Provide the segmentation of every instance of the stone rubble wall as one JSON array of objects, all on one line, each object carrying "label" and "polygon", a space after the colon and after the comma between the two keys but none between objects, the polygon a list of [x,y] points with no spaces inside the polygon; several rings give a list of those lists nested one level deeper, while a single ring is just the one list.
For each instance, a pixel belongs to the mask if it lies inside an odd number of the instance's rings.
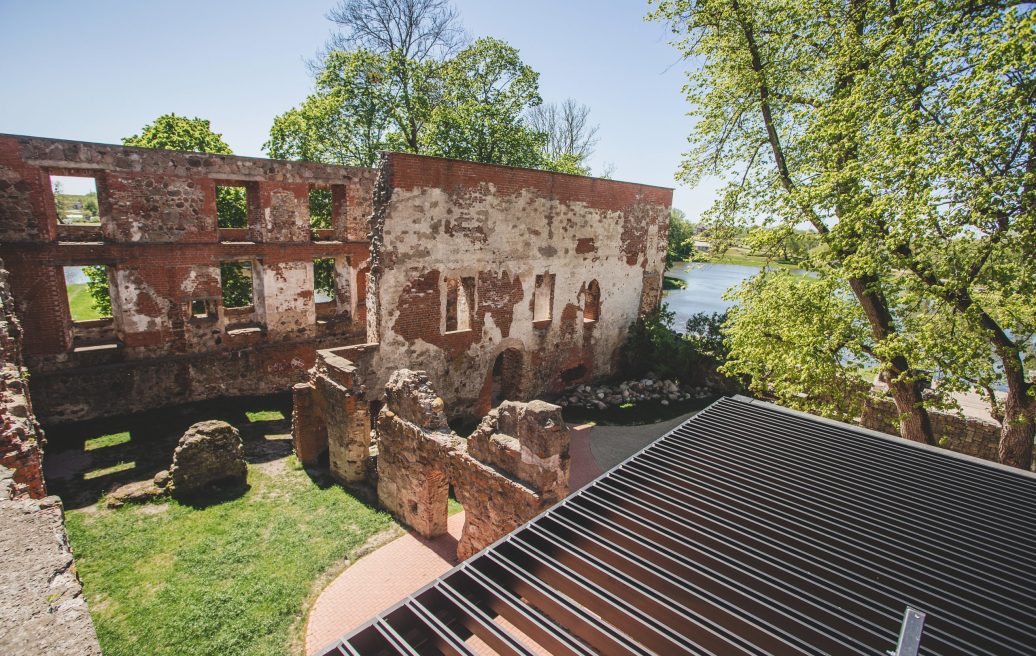
[{"label": "stone rubble wall", "polygon": [[[365,341],[367,230],[375,173],[372,169],[138,148],[0,134],[0,249],[8,266],[16,310],[25,329],[24,349],[39,417],[48,424],[108,416],[208,398],[282,391],[306,379],[318,349]],[[73,323],[69,312],[63,266],[103,265],[109,267],[112,319]],[[60,224],[50,186],[50,175],[93,177],[97,185],[100,225]],[[253,268],[253,305],[245,309],[224,308],[220,286],[220,262],[248,260]],[[215,202],[217,185],[244,185],[249,206],[248,228],[218,228]],[[335,258],[341,297],[331,309],[315,303],[313,259]],[[310,230],[308,196],[312,187],[332,190],[333,228]],[[206,301],[213,309],[208,317],[194,317],[191,301]]]},{"label": "stone rubble wall", "polygon": [[457,499],[465,509],[465,523],[456,554],[463,560],[499,539],[568,494],[570,463],[569,450],[570,436],[558,407],[538,400],[530,403],[507,402],[487,415],[471,438],[464,440],[447,427],[443,401],[433,389],[425,372],[405,370],[394,371],[386,385],[386,403],[377,416],[378,462],[378,498],[381,505],[426,538],[446,532],[448,495],[451,484]]},{"label": "stone rubble wall", "polygon": [[75,568],[64,525],[62,508],[58,497],[47,496],[41,468],[43,434],[34,415],[21,358],[21,327],[13,312],[7,272],[0,261],[0,582],[0,654],[7,656],[35,656],[40,653],[70,656],[100,656],[100,649]]},{"label": "stone rubble wall", "polygon": [[[934,433],[939,445],[952,451],[994,462],[999,460],[998,451],[1001,429],[1000,425],[992,422],[970,417],[963,417],[955,414],[930,410],[929,415]],[[899,435],[899,414],[893,400],[868,396],[864,403],[860,421],[860,426],[894,435]],[[1031,469],[1036,472],[1036,461]]]},{"label": "stone rubble wall", "polygon": [[42,473],[42,447],[44,443],[43,432],[35,417],[28,387],[28,373],[23,364],[21,350],[22,328],[13,310],[13,302],[8,283],[9,275],[0,259],[0,488],[0,494],[6,492],[7,498],[27,498],[38,499],[46,496],[46,489]]}]

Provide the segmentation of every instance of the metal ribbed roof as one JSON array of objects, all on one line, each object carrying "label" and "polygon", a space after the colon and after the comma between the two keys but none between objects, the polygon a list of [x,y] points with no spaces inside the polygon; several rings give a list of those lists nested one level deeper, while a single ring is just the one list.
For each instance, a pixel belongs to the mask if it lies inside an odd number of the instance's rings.
[{"label": "metal ribbed roof", "polygon": [[1036,654],[1036,476],[740,397],[720,400],[572,496],[325,649],[318,654],[472,654],[493,650],[501,654],[883,654],[895,648],[905,607],[926,612],[921,654]]}]

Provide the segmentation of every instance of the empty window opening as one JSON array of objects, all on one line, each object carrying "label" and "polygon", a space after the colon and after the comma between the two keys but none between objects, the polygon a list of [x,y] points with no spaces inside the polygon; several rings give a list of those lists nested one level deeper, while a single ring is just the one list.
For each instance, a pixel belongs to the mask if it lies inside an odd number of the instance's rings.
[{"label": "empty window opening", "polygon": [[311,229],[330,229],[333,227],[332,220],[332,192],[330,188],[322,188],[316,187],[309,190],[309,203],[310,225]]},{"label": "empty window opening", "polygon": [[492,378],[491,405],[495,407],[504,400],[519,400],[519,396],[522,366],[522,354],[518,349],[508,348],[501,352],[495,360],[490,374]]},{"label": "empty window opening", "polygon": [[51,175],[50,179],[57,217],[59,224],[99,225],[100,219],[96,181],[95,177],[65,176]]},{"label": "empty window opening", "polygon": [[335,268],[335,260],[332,258],[320,258],[313,261],[314,271],[314,299],[316,303],[337,303],[337,288]]},{"label": "empty window opening", "polygon": [[571,383],[579,380],[585,377],[588,372],[586,366],[581,364],[575,367],[567,369],[560,374],[560,379],[565,383]]},{"label": "empty window opening", "polygon": [[73,322],[80,322],[111,318],[112,312],[110,285],[108,267],[103,265],[63,267],[70,314]]},{"label": "empty window opening", "polygon": [[472,330],[472,317],[474,302],[474,293],[475,281],[473,277],[463,277],[459,279],[453,278],[446,278],[445,332],[464,331]]},{"label": "empty window opening", "polygon": [[230,261],[220,263],[220,275],[222,294],[222,300],[224,308],[237,308],[254,306],[253,287],[252,262],[247,261]]},{"label": "empty window opening", "polygon": [[218,224],[218,228],[246,228],[248,224],[248,205],[246,189],[243,185],[226,186],[216,185],[216,203]]},{"label": "empty window opening", "polygon": [[190,318],[196,320],[215,320],[217,317],[217,304],[215,299],[193,299],[190,303]]},{"label": "empty window opening", "polygon": [[600,312],[600,288],[597,280],[592,280],[587,287],[584,294],[584,322],[593,322],[598,320]]},{"label": "empty window opening", "polygon": [[554,291],[555,274],[541,274],[536,276],[533,303],[533,322],[550,321],[552,318],[552,310]]}]

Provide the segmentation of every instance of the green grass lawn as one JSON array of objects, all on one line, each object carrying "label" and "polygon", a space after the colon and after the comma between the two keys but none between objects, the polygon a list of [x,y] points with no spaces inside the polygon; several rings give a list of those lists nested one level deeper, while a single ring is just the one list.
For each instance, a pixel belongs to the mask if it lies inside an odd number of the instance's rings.
[{"label": "green grass lawn", "polygon": [[136,655],[282,655],[299,652],[302,619],[316,580],[374,536],[395,526],[390,517],[361,503],[338,485],[318,486],[291,456],[279,471],[249,464],[249,490],[240,497],[199,508],[168,500],[111,510],[89,507],[67,512],[67,527],[92,615],[105,656]]},{"label": "green grass lawn", "polygon": [[67,290],[71,315],[73,321],[85,321],[99,319],[103,317],[94,307],[93,300],[89,293],[86,283],[67,284]]},{"label": "green grass lawn", "polygon": [[[62,496],[68,531],[89,606],[105,655],[294,655],[302,653],[303,617],[320,586],[377,534],[400,530],[388,514],[375,510],[329,479],[326,469],[303,470],[291,454],[290,394],[238,399],[216,399],[120,417],[50,427],[45,472],[50,492]],[[192,423],[209,419],[227,420],[240,431],[248,464],[248,490],[210,499],[204,506],[164,500],[112,510],[103,507],[104,496],[114,485],[147,480],[169,465],[180,437]]]}]

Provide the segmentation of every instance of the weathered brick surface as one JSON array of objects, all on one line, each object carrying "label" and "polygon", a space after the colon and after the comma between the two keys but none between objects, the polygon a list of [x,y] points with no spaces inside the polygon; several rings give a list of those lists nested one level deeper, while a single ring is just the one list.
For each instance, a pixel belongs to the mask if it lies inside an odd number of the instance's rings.
[{"label": "weathered brick surface", "polygon": [[[24,346],[40,416],[50,423],[116,414],[216,396],[260,393],[287,389],[304,380],[318,348],[365,341],[364,282],[356,282],[369,255],[365,226],[375,172],[369,169],[157,150],[0,135],[0,243],[12,273],[11,286],[26,335]],[[105,323],[73,324],[69,313],[62,267],[100,264],[111,267],[113,318]],[[97,181],[101,226],[58,225],[48,175],[88,175]],[[345,303],[318,322],[313,293],[313,259],[333,257],[349,290]],[[254,307],[246,312],[225,309],[221,302],[219,263],[230,260],[250,260],[253,270]],[[249,228],[218,230],[214,192],[217,185],[245,185],[249,203]],[[311,187],[331,188],[335,206],[333,227],[312,238],[309,223],[308,196]],[[190,304],[193,300],[208,301],[216,307],[213,319],[193,317]],[[81,350],[95,342],[108,342],[109,349]]]},{"label": "weathered brick surface", "polygon": [[451,484],[465,511],[465,524],[457,549],[458,558],[466,559],[542,511],[568,494],[570,466],[570,435],[557,406],[538,401],[527,403],[507,402],[487,415],[473,436],[466,441],[448,428],[443,403],[424,372],[404,370],[393,372],[385,388],[386,403],[377,416],[378,476],[377,486],[379,503],[423,536],[430,537],[446,532],[448,495]]},{"label": "weathered brick surface", "polygon": [[43,434],[34,415],[25,379],[25,370],[21,360],[21,328],[13,312],[7,272],[0,261],[0,652],[6,656],[27,656],[41,654],[100,656],[100,650],[75,568],[64,525],[60,499],[47,496],[41,466]]},{"label": "weathered brick surface", "polygon": [[46,487],[42,476],[41,448],[44,441],[43,434],[34,414],[27,383],[28,373],[23,364],[21,350],[22,329],[13,310],[13,300],[9,291],[8,276],[4,263],[0,260],[0,471],[6,471],[0,495],[10,498],[41,498],[46,496]]},{"label": "weathered brick surface", "polygon": [[[384,374],[404,366],[426,370],[445,400],[451,414],[482,414],[496,358],[508,348],[520,354],[520,374],[511,398],[526,399],[573,384],[561,375],[578,368],[585,380],[610,373],[629,324],[645,309],[658,304],[672,193],[669,189],[537,171],[392,153],[383,160],[374,197],[368,339],[380,342],[377,370]],[[476,278],[469,331],[447,331],[447,280]],[[553,275],[550,320],[534,321],[534,288],[538,275]],[[597,321],[585,321],[585,291],[595,279],[600,289]],[[382,377],[370,385],[384,385]]]}]

